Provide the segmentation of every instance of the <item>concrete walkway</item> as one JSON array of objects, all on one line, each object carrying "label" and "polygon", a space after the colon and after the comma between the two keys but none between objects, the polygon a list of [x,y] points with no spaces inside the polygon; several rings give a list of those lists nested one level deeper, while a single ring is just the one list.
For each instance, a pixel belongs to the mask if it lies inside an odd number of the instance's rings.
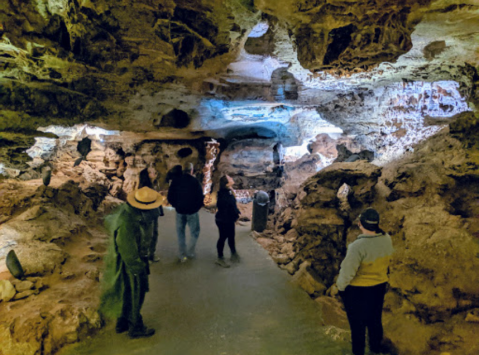
[{"label": "concrete walkway", "polygon": [[[249,235],[250,226],[237,226],[237,249],[242,258],[241,263],[228,269],[223,269],[215,265],[216,253],[215,247],[218,233],[214,220],[214,215],[202,210],[200,214],[201,232],[197,247],[197,259],[181,264],[176,261],[177,246],[175,228],[175,212],[168,209],[160,220],[160,240],[158,244],[158,253],[162,259],[160,263],[153,264],[150,277],[150,288],[142,312],[145,324],[156,329],[156,334],[151,338],[130,340],[126,334],[115,334],[113,323],[107,326],[98,336],[64,350],[60,354],[67,355],[106,354],[117,355],[128,354],[191,355],[337,355],[350,348],[348,344],[333,342],[322,330],[319,308],[306,293],[290,283],[291,277],[284,271],[280,270],[267,254]],[[225,255],[229,258],[229,249],[226,244]]]}]

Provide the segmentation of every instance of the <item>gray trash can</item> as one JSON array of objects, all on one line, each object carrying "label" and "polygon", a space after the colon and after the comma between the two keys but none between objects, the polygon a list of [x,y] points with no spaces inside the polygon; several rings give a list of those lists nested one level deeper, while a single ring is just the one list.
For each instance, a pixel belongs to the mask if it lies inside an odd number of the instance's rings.
[{"label": "gray trash can", "polygon": [[263,191],[259,191],[254,195],[253,205],[252,228],[252,230],[259,232],[263,232],[267,225],[268,217],[269,201],[269,197],[267,193]]}]

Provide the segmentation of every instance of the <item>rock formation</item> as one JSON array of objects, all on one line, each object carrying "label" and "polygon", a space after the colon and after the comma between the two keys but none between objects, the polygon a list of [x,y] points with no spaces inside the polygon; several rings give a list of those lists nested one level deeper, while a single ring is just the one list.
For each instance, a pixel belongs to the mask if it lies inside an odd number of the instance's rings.
[{"label": "rock formation", "polygon": [[261,137],[281,139],[285,147],[299,146],[329,129],[326,123],[348,134],[357,135],[363,145],[387,161],[412,145],[436,132],[438,128],[424,125],[424,115],[432,117],[450,117],[467,110],[466,100],[473,101],[477,61],[475,34],[477,30],[477,4],[472,0],[453,5],[444,0],[426,1],[359,1],[347,2],[268,0],[251,2],[240,0],[194,2],[166,0],[109,2],[101,0],[94,2],[50,1],[46,3],[6,1],[0,9],[0,129],[9,133],[2,133],[0,148],[2,174],[12,177],[26,169],[29,158],[23,154],[41,134],[37,129],[54,124],[68,126],[86,122],[108,129],[137,132],[149,131],[152,139],[197,139],[203,137],[238,139]]},{"label": "rock formation", "polygon": [[[416,147],[414,152],[381,168],[365,162],[336,163],[322,170],[303,183],[291,207],[282,210],[275,229],[254,237],[272,253],[273,259],[293,276],[293,281],[297,283],[313,297],[324,297],[335,280],[348,243],[354,240],[360,232],[353,222],[364,208],[372,206],[380,212],[382,228],[391,234],[396,251],[391,264],[390,289],[386,296],[385,332],[402,354],[420,354],[435,351],[451,351],[463,354],[474,354],[479,348],[472,335],[477,327],[474,320],[479,304],[477,294],[477,274],[479,247],[477,236],[479,229],[479,189],[478,180],[479,152],[477,144],[478,122],[472,113],[459,118],[446,129]],[[346,193],[339,189],[344,183],[349,187]],[[344,208],[345,195],[348,208]],[[319,301],[328,304],[335,301]]]},{"label": "rock formation", "polygon": [[[96,186],[80,189],[78,185],[69,180],[58,187],[44,186],[39,183],[31,184],[6,181],[1,186],[2,196],[10,195],[9,202],[2,204],[2,224],[0,228],[0,260],[3,264],[7,250],[15,250],[25,272],[25,280],[14,280],[2,265],[0,272],[0,311],[3,315],[0,324],[0,352],[13,355],[18,354],[24,355],[41,353],[50,354],[54,353],[67,344],[79,341],[99,330],[103,323],[97,311],[99,295],[99,283],[101,262],[106,246],[107,236],[101,226],[98,212],[108,206],[103,200],[107,191]],[[53,178],[52,185],[58,185],[61,181]]]}]

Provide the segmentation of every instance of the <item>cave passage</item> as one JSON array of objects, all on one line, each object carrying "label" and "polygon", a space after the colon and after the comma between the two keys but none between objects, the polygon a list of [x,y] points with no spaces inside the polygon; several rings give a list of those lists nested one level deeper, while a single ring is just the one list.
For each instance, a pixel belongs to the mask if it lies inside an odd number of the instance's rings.
[{"label": "cave passage", "polygon": [[[216,256],[217,227],[214,223],[214,216],[204,210],[200,211],[201,232],[197,246],[197,258],[185,264],[177,263],[177,245],[175,227],[175,212],[168,208],[158,222],[160,235],[156,253],[161,257],[161,262],[152,264],[150,278],[150,291],[147,295],[142,311],[145,324],[156,329],[156,334],[150,338],[131,341],[126,334],[116,334],[113,321],[97,336],[61,351],[61,355],[74,355],[168,354],[209,355],[213,354],[272,355],[316,354],[327,355],[341,354],[350,345],[346,342],[334,341],[326,334],[326,327],[322,327],[320,307],[302,290],[290,282],[290,276],[278,268],[264,249],[249,236],[251,225],[237,226],[237,248],[242,258],[241,263],[228,269],[219,268],[214,263]],[[230,257],[227,250],[225,257]]]}]

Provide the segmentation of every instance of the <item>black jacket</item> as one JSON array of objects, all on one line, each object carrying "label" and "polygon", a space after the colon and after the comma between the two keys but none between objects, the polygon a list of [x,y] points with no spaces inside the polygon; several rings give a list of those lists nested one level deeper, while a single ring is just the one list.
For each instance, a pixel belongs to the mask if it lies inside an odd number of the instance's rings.
[{"label": "black jacket", "polygon": [[189,174],[184,174],[173,180],[168,192],[168,202],[176,209],[177,213],[184,214],[194,214],[200,210],[204,203],[204,198],[201,185],[196,178]]},{"label": "black jacket", "polygon": [[218,210],[215,217],[216,221],[221,222],[235,222],[239,218],[240,212],[237,207],[236,199],[232,191],[228,189],[222,189],[218,191],[217,200],[217,206]]}]

